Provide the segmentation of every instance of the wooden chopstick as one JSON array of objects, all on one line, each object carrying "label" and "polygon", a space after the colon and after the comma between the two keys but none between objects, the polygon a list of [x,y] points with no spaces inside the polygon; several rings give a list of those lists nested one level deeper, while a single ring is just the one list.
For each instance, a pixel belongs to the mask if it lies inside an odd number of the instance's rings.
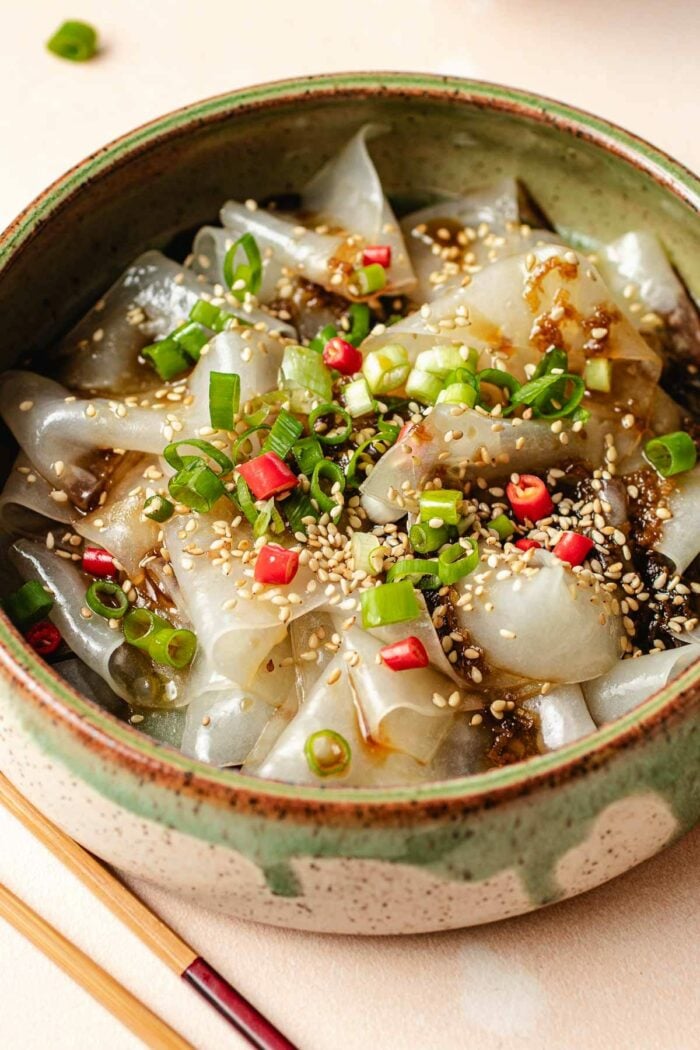
[{"label": "wooden chopstick", "polygon": [[191,1045],[94,961],[0,883],[0,916],[4,918],[88,992],[148,1046],[154,1050],[193,1050]]},{"label": "wooden chopstick", "polygon": [[0,802],[73,873],[174,972],[185,980],[258,1050],[296,1050],[295,1046],[226,981],[211,965],[154,914],[101,863],[36,809],[4,775],[0,772]]}]

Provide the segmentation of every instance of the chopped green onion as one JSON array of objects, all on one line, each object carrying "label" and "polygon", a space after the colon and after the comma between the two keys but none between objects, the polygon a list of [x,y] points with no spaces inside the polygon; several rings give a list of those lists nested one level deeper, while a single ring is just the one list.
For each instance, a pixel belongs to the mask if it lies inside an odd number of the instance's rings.
[{"label": "chopped green onion", "polygon": [[476,353],[478,361],[478,352],[469,351],[466,347],[450,346],[437,346],[419,353],[415,362],[415,366],[418,370],[430,373],[444,379],[453,371],[461,367],[468,367],[468,362],[472,353]]},{"label": "chopped green onion", "polygon": [[422,371],[416,368],[412,368],[407,378],[405,388],[407,397],[422,404],[429,405],[435,404],[442,389],[442,380],[436,375]]},{"label": "chopped green onion", "polygon": [[419,502],[420,510],[420,522],[429,522],[433,519],[440,519],[443,523],[456,526],[460,518],[459,507],[464,498],[461,491],[445,489],[435,489],[433,490],[426,490],[421,494]]},{"label": "chopped green onion", "polygon": [[321,329],[316,336],[309,343],[309,348],[321,354],[325,347],[326,343],[338,335],[337,327],[332,324],[328,324]]},{"label": "chopped green onion", "polygon": [[320,442],[315,436],[302,438],[294,444],[292,448],[292,452],[299,468],[301,473],[308,477],[310,477],[314,467],[317,462],[324,458]]},{"label": "chopped green onion", "polygon": [[693,469],[697,461],[697,453],[695,445],[690,435],[682,431],[677,431],[652,439],[646,443],[644,450],[645,457],[661,476],[668,477]]},{"label": "chopped green onion", "polygon": [[393,445],[396,441],[401,430],[401,426],[395,423],[391,423],[381,416],[377,421],[377,427],[382,443],[388,446]]},{"label": "chopped green onion", "polygon": [[192,631],[185,629],[173,628],[168,626],[157,630],[152,637],[148,648],[148,652],[154,662],[180,670],[189,665],[194,657],[197,645],[196,635]]},{"label": "chopped green onion", "polygon": [[212,371],[209,378],[209,409],[211,426],[216,430],[233,431],[235,423],[234,418],[239,409],[240,401],[240,376],[235,373],[227,373]]},{"label": "chopped green onion", "polygon": [[348,412],[353,419],[368,414],[374,410],[375,403],[366,380],[362,377],[345,385],[342,389],[342,394]]},{"label": "chopped green onion", "polygon": [[293,534],[300,533],[306,533],[307,525],[302,519],[310,517],[317,521],[320,513],[313,505],[308,495],[297,488],[279,504],[282,509]]},{"label": "chopped green onion", "polygon": [[189,315],[190,320],[201,324],[214,331],[218,330],[218,322],[221,312],[219,308],[207,300],[198,299],[191,309]]},{"label": "chopped green onion", "polygon": [[380,432],[368,438],[357,446],[346,468],[345,474],[347,485],[354,488],[358,483],[356,476],[360,465],[360,460],[366,449],[371,446],[375,446],[379,453],[382,454],[397,437]]},{"label": "chopped green onion", "polygon": [[200,358],[202,349],[209,340],[209,335],[203,326],[196,322],[190,321],[183,323],[170,334],[169,338],[175,341],[193,361],[197,362]]},{"label": "chopped green onion", "polygon": [[172,626],[164,619],[146,608],[141,607],[131,609],[125,616],[123,622],[124,641],[135,647],[148,652],[152,639],[158,630],[168,629]]},{"label": "chopped green onion", "polygon": [[287,395],[282,391],[273,391],[271,394],[259,396],[246,403],[245,407],[252,410],[248,413],[243,415],[244,421],[252,427],[256,427],[264,423],[272,410],[272,403],[270,399],[272,394],[279,395],[283,401],[287,401]]},{"label": "chopped green onion", "polygon": [[351,541],[351,553],[354,571],[361,571],[371,575],[376,575],[381,569],[381,564],[378,564],[377,553],[382,551],[381,545],[377,537],[372,533],[354,532]]},{"label": "chopped green onion", "polygon": [[478,397],[477,392],[471,384],[461,383],[453,383],[441,390],[437,397],[437,403],[463,404],[471,408],[475,407]]},{"label": "chopped green onion", "polygon": [[233,470],[233,464],[230,458],[221,450],[209,442],[196,438],[185,438],[168,444],[163,452],[163,456],[168,464],[175,470],[181,470],[187,466],[192,465],[192,460],[202,462],[202,458],[198,456],[190,456],[182,457],[178,451],[179,447],[186,446],[196,448],[203,452],[220,468],[219,472],[222,477]]},{"label": "chopped green onion", "polygon": [[48,50],[59,57],[76,62],[88,61],[97,53],[97,32],[91,25],[81,21],[65,21],[51,37],[46,45]]},{"label": "chopped green onion", "polygon": [[404,385],[411,368],[407,352],[404,347],[397,344],[390,344],[380,349],[372,351],[366,355],[363,362],[362,371],[372,393],[377,394],[388,393]]},{"label": "chopped green onion", "polygon": [[361,295],[369,295],[374,294],[380,291],[386,286],[387,280],[387,274],[385,268],[378,263],[374,263],[357,269],[352,275],[352,281]]},{"label": "chopped green onion", "polygon": [[532,375],[531,379],[538,379],[549,374],[555,369],[561,374],[568,372],[568,355],[563,349],[555,347],[551,347],[544,354],[538,363]]},{"label": "chopped green onion", "polygon": [[413,548],[417,553],[422,554],[432,553],[441,547],[448,541],[450,531],[448,525],[443,525],[437,528],[431,526],[426,523],[419,523],[411,526],[409,533],[410,542]]},{"label": "chopped green onion", "polygon": [[174,505],[166,498],[159,495],[153,495],[146,500],[144,504],[144,515],[151,520],[163,523],[168,520],[174,512]]},{"label": "chopped green onion", "polygon": [[310,492],[312,497],[317,502],[321,512],[329,512],[339,505],[335,499],[324,491],[320,481],[325,480],[331,482],[331,490],[338,484],[340,493],[345,489],[346,480],[341,468],[331,460],[323,459],[315,464],[311,478]]},{"label": "chopped green onion", "polygon": [[507,540],[515,531],[515,527],[512,521],[503,513],[498,515],[487,524],[489,529],[494,530],[502,541]]},{"label": "chopped green onion", "polygon": [[29,627],[47,617],[54,604],[54,599],[37,580],[29,580],[3,600],[2,607],[13,624],[22,629]]},{"label": "chopped green onion", "polygon": [[507,391],[509,396],[509,401],[512,402],[515,394],[520,390],[521,384],[514,376],[507,372],[499,369],[491,368],[482,370],[478,374],[479,390],[480,396],[483,400],[482,384],[486,383]]},{"label": "chopped green onion", "polygon": [[382,584],[362,591],[360,597],[363,628],[368,629],[415,619],[420,615],[420,608],[413,585],[407,579],[398,582]]},{"label": "chopped green onion", "polygon": [[[353,426],[352,419],[349,413],[337,403],[331,402],[317,406],[310,414],[308,422],[311,433],[324,445],[333,446],[339,445],[348,440],[352,432]],[[339,416],[345,424],[340,431],[334,424],[329,433],[316,429],[316,423],[328,416]]]},{"label": "chopped green onion", "polygon": [[[245,233],[229,248],[224,259],[223,268],[224,281],[239,301],[243,299],[246,293],[256,295],[262,285],[262,258],[255,238],[249,233]],[[244,253],[248,262],[235,265],[235,258],[240,248]]]},{"label": "chopped green onion", "polygon": [[239,457],[246,443],[250,444],[249,455],[253,455],[254,449],[251,440],[252,436],[257,433],[267,432],[271,429],[269,425],[262,423],[258,423],[249,427],[240,434],[233,443],[231,453],[231,458],[234,465],[238,463]]},{"label": "chopped green onion", "polygon": [[244,478],[239,475],[236,479],[236,500],[242,512],[250,524],[254,525],[257,521],[259,512],[256,507],[249,488]]},{"label": "chopped green onion", "polygon": [[262,447],[262,452],[273,451],[277,453],[281,459],[285,459],[303,431],[303,424],[283,408],[281,409]]},{"label": "chopped green onion", "polygon": [[457,383],[462,383],[471,385],[478,394],[479,386],[478,375],[467,366],[462,366],[449,373],[445,380],[445,387]]},{"label": "chopped green onion", "polygon": [[258,539],[266,534],[270,525],[275,500],[271,498],[266,501],[258,512],[253,528],[253,532],[254,538]]},{"label": "chopped green onion", "polygon": [[331,373],[324,363],[321,355],[307,347],[299,346],[287,346],[284,351],[281,368],[280,386],[289,391],[293,408],[301,412],[309,411],[314,400],[330,401],[332,397],[332,380]]},{"label": "chopped green onion", "polygon": [[85,603],[91,611],[107,619],[118,619],[124,616],[129,608],[129,600],[121,587],[112,581],[104,580],[95,580],[90,584],[85,595]]},{"label": "chopped green onion", "polygon": [[274,498],[270,498],[262,506],[253,525],[253,534],[256,539],[265,535],[269,531],[279,534],[284,531],[284,524],[275,503]]},{"label": "chopped green onion", "polygon": [[206,300],[200,298],[192,307],[189,314],[190,320],[194,321],[215,332],[222,332],[227,328],[231,321],[235,321],[244,326],[251,327],[252,323],[232,313],[225,311]]},{"label": "chopped green onion", "polygon": [[157,663],[178,669],[182,669],[192,661],[196,648],[196,637],[193,632],[185,629],[174,628],[168,621],[146,608],[140,607],[129,611],[123,621],[124,638],[127,643],[145,652]]},{"label": "chopped green onion", "polygon": [[479,551],[476,543],[472,538],[465,541],[470,545],[471,549],[467,552],[460,542],[441,551],[438,557],[438,574],[442,583],[447,585],[455,583],[460,579],[473,572],[479,563]]},{"label": "chopped green onion", "polygon": [[324,777],[343,774],[348,768],[351,761],[351,748],[346,739],[338,733],[329,729],[324,729],[311,734],[307,739],[304,746],[304,752],[309,768],[313,774],[319,777]]},{"label": "chopped green onion", "polygon": [[584,379],[586,387],[591,390],[609,393],[611,389],[611,382],[612,368],[610,359],[598,357],[588,360],[585,365],[584,372]]},{"label": "chopped green onion", "polygon": [[366,303],[356,303],[349,306],[348,313],[351,325],[350,329],[346,337],[348,342],[355,346],[359,346],[367,336],[370,330],[371,318],[370,310]]},{"label": "chopped green onion", "polygon": [[224,495],[225,490],[219,476],[199,457],[188,457],[191,461],[171,478],[168,485],[169,491],[174,500],[197,512],[207,512]]},{"label": "chopped green onion", "polygon": [[[521,405],[532,406],[534,415],[542,419],[553,420],[561,419],[573,414],[578,407],[585,393],[585,383],[581,377],[570,373],[558,374],[551,373],[529,381],[512,394],[509,409]],[[563,393],[568,382],[572,385],[572,391],[567,399]],[[564,404],[560,402],[564,397]]]},{"label": "chopped green onion", "polygon": [[390,568],[387,574],[387,582],[391,583],[403,580],[410,580],[413,585],[425,589],[433,589],[441,583],[438,574],[438,560],[406,558],[398,561]]},{"label": "chopped green onion", "polygon": [[172,338],[168,337],[144,348],[141,352],[142,357],[149,362],[163,381],[168,381],[191,367],[191,360],[182,348]]}]

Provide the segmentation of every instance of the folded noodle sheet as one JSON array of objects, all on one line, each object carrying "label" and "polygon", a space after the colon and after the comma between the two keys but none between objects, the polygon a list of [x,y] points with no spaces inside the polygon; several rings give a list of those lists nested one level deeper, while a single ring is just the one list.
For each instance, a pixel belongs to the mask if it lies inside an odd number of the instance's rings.
[{"label": "folded noodle sheet", "polygon": [[155,457],[145,456],[130,452],[123,460],[114,475],[104,503],[75,522],[75,531],[90,543],[104,548],[109,551],[132,579],[137,575],[143,560],[157,545],[160,525],[143,514],[144,502],[160,475]]},{"label": "folded noodle sheet", "polygon": [[537,716],[542,751],[551,751],[592,733],[596,728],[585,701],[581,686],[577,685],[562,685],[536,697],[523,701],[523,707]]},{"label": "folded noodle sheet", "polygon": [[[557,465],[573,458],[594,463],[603,446],[603,429],[593,417],[580,432],[567,431],[568,443],[564,445],[545,420],[498,420],[478,411],[441,403],[423,421],[415,426],[383,456],[362,486],[362,504],[372,520],[378,522],[395,521],[417,508],[417,495],[436,472],[457,472],[462,480],[473,474],[496,477],[523,470],[536,471]],[[404,487],[398,492],[394,487],[398,478]],[[448,443],[444,439],[449,430],[454,436]]]},{"label": "folded noodle sheet", "polygon": [[468,282],[471,275],[507,256],[528,252],[544,243],[559,243],[560,238],[550,231],[520,225],[517,182],[511,178],[504,178],[498,182],[475,189],[460,197],[439,202],[406,215],[400,222],[418,284],[411,296],[419,303],[430,302],[450,289]]},{"label": "folded noodle sheet", "polygon": [[199,298],[212,299],[249,324],[258,324],[267,340],[277,333],[293,337],[293,329],[270,315],[247,304],[227,303],[220,297],[216,300],[214,289],[200,276],[170,260],[157,251],[149,251],[137,258],[117,281],[62,341],[56,350],[52,368],[56,378],[76,392],[126,395],[156,388],[162,383],[154,369],[138,360],[143,347],[166,336],[187,319],[191,309]]},{"label": "folded noodle sheet", "polygon": [[673,649],[652,653],[619,662],[603,676],[584,683],[582,688],[592,717],[598,726],[615,720],[637,706],[679,675],[700,658],[700,645],[696,642]]},{"label": "folded noodle sheet", "polygon": [[268,658],[255,675],[247,689],[207,669],[204,659],[205,668],[194,668],[189,688],[191,698],[188,706],[181,747],[186,754],[220,767],[243,765],[277,708],[283,704],[290,691],[295,692],[293,665],[280,665],[291,654],[290,641],[286,639],[271,651]]},{"label": "folded noodle sheet", "polygon": [[[178,585],[195,631],[211,668],[227,679],[247,687],[270,652],[287,634],[287,623],[327,602],[328,598],[307,569],[300,567],[292,588],[266,587],[259,594],[252,595],[252,572],[242,558],[253,546],[252,531],[246,522],[232,530],[228,545],[236,554],[227,558],[220,548],[211,549],[211,545],[223,537],[213,527],[218,518],[216,506],[211,512],[197,516],[195,531],[185,531],[183,518],[172,518],[164,527],[165,541]],[[282,605],[289,609],[288,620],[280,619]],[[230,520],[230,503],[225,523]],[[290,601],[290,591],[297,597]]]},{"label": "folded noodle sheet", "polygon": [[672,516],[662,522],[661,535],[654,545],[656,551],[666,556],[672,563],[677,573],[684,573],[700,551],[700,465],[691,471],[675,476],[667,481],[672,486],[665,502]]},{"label": "folded noodle sheet", "polygon": [[[363,353],[391,342],[403,345],[413,360],[422,351],[438,344],[465,343],[482,351],[479,368],[502,362],[515,377],[524,378],[524,366],[537,360],[551,344],[567,351],[571,370],[580,373],[589,353],[604,353],[613,364],[613,396],[617,390],[621,397],[634,395],[641,413],[648,405],[662,366],[660,360],[620,310],[593,264],[583,255],[561,246],[547,245],[499,261],[475,275],[468,285],[453,289],[422,310],[391,326],[389,333],[371,333],[362,345]],[[594,340],[592,330],[605,330],[605,336]]]},{"label": "folded noodle sheet", "polygon": [[459,582],[456,586],[466,603],[455,607],[460,625],[468,630],[473,642],[484,649],[490,666],[530,679],[552,683],[574,683],[587,681],[607,672],[620,660],[621,617],[614,612],[612,597],[598,586],[590,574],[573,572],[571,568],[550,552],[537,550],[524,557],[518,571],[511,565],[507,574],[486,567]]},{"label": "folded noodle sheet", "polygon": [[[332,280],[333,263],[348,255],[347,232],[358,235],[358,245],[389,245],[392,249],[392,262],[388,272],[387,293],[410,291],[416,283],[399,225],[384,194],[379,177],[367,149],[367,140],[376,129],[369,125],[360,129],[345,147],[318,172],[302,191],[300,217],[288,216],[258,208],[253,210],[235,201],[228,201],[221,210],[221,221],[233,240],[247,232],[253,235],[263,253],[263,282],[259,298],[263,302],[275,297],[282,276],[301,276],[334,292],[342,291]],[[221,268],[227,239],[210,228],[201,232],[195,244],[195,258],[202,256],[215,267],[214,279],[222,280]],[[314,217],[305,230],[303,220],[310,214]],[[330,232],[316,232],[323,227]]]},{"label": "folded noodle sheet", "polygon": [[52,487],[41,475],[31,463],[24,453],[20,453],[14,462],[0,496],[0,525],[6,532],[27,535],[44,534],[53,523],[70,524],[73,512],[68,502],[59,502],[51,498]]},{"label": "folded noodle sheet", "polygon": [[79,564],[47,549],[45,544],[30,540],[20,540],[11,547],[10,555],[12,562],[23,578],[37,580],[55,595],[56,600],[49,616],[75,655],[97,673],[118,696],[139,708],[175,708],[187,703],[186,675],[162,666],[156,668],[142,651],[125,643],[121,627],[111,628],[107,620],[96,614],[84,615],[85,594],[91,580],[80,571]]}]

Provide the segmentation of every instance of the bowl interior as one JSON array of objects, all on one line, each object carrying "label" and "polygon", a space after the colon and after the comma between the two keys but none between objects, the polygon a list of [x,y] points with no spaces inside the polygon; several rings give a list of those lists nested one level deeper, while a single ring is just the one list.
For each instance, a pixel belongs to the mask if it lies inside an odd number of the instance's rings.
[{"label": "bowl interior", "polygon": [[[605,123],[559,105],[490,85],[410,74],[355,74],[268,85],[196,104],[135,131],[88,159],[46,191],[0,238],[0,315],[4,337],[0,346],[0,367],[7,368],[28,352],[38,355],[85,310],[139,251],[156,246],[184,255],[186,240],[181,234],[215,218],[224,199],[261,198],[294,190],[364,123],[375,122],[386,128],[370,147],[384,184],[398,210],[516,174],[554,225],[582,238],[612,237],[637,227],[657,232],[692,292],[700,298],[700,188],[694,177],[653,149]],[[502,782],[553,768],[613,737],[618,730],[608,728],[593,738],[508,771],[494,771]],[[143,752],[164,753],[133,730],[81,701],[80,708],[98,727]],[[23,649],[23,660],[54,695],[71,695]],[[620,733],[674,695],[672,688],[622,721]],[[220,773],[174,754],[167,760],[217,779],[237,779],[229,772]],[[317,790],[271,784],[271,791],[302,796],[319,795]],[[22,652],[16,637],[0,624],[0,640],[17,653]],[[684,686],[699,675],[698,671],[683,675]],[[359,792],[370,798],[392,792]]]}]

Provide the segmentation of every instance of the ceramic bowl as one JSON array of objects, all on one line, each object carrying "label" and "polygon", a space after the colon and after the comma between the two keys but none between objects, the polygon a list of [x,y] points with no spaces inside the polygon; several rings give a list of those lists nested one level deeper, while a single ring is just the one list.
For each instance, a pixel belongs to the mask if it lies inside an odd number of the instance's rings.
[{"label": "ceramic bowl", "polygon": [[[263,781],[207,767],[152,741],[75,693],[29,650],[3,617],[0,626],[0,766],[27,796],[87,848],[122,870],[229,913],[270,923],[320,931],[403,933],[467,926],[514,915],[592,888],[650,856],[688,829],[700,816],[700,667],[696,667],[622,719],[554,753],[466,779],[408,789],[314,789]],[[407,74],[351,74],[283,82],[247,89],[187,107],[126,135],[78,165],[35,200],[0,239],[0,326],[3,369],[27,349],[45,347],[147,246],[171,246],[176,235],[210,220],[227,197],[256,198],[297,187],[366,120],[379,121],[390,129],[372,147],[385,186],[396,199],[417,200],[517,173],[558,227],[612,237],[637,226],[657,231],[692,290],[700,294],[700,184],[690,173],[654,148],[600,119],[539,97],[483,83]]]}]

